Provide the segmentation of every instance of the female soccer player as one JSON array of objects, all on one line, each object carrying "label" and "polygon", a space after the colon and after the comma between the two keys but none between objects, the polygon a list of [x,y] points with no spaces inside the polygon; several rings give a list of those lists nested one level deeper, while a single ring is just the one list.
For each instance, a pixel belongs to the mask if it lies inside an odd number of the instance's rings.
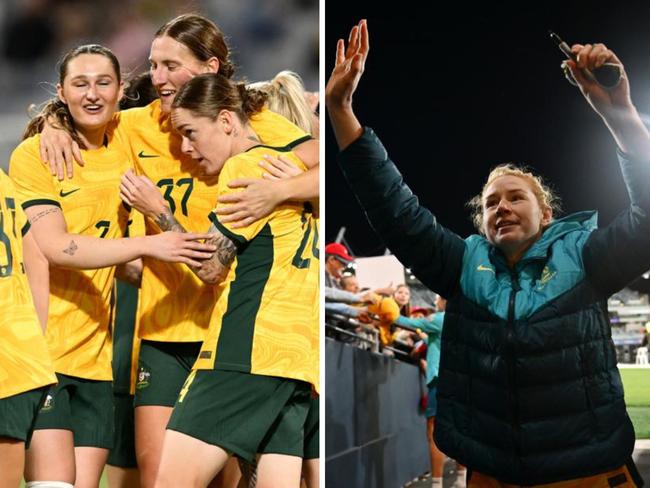
[{"label": "female soccer player", "polygon": [[[108,451],[112,444],[113,408],[111,381],[110,297],[115,265],[128,262],[141,256],[199,264],[195,259],[210,256],[210,247],[198,242],[204,235],[163,234],[137,238],[120,238],[125,234],[129,215],[119,199],[119,182],[122,173],[132,166],[130,158],[115,137],[112,119],[122,88],[118,61],[108,49],[97,45],[87,45],[71,50],[62,59],[59,70],[58,99],[49,103],[41,116],[29,125],[25,139],[11,155],[10,172],[40,248],[52,266],[50,277],[50,302],[46,340],[53,359],[59,383],[49,394],[39,415],[33,440],[27,455],[26,478],[28,482],[59,481],[82,487],[97,486]],[[61,183],[41,163],[38,150],[39,136],[33,134],[46,116],[54,111],[59,112],[84,150],[87,163],[71,180]]]},{"label": "female soccer player", "polygon": [[0,333],[2,340],[0,351],[0,486],[17,488],[22,480],[25,457],[25,446],[29,444],[35,420],[50,385],[56,382],[53,366],[43,335],[46,326],[49,288],[48,283],[48,264],[37,245],[11,179],[0,169],[0,294],[3,304],[3,312],[0,317]]},{"label": "female soccer player", "polygon": [[[635,432],[627,415],[605,300],[650,266],[650,136],[630,98],[629,84],[619,58],[602,44],[572,46],[578,61],[567,61],[567,67],[590,105],[606,124],[619,147],[619,159],[632,204],[609,225],[597,230],[595,212],[581,212],[554,220],[554,196],[536,175],[511,165],[499,166],[490,173],[480,194],[474,200],[476,225],[480,233],[463,240],[439,224],[408,190],[374,132],[361,126],[353,111],[352,100],[369,51],[367,23],[363,21],[352,30],[347,51],[342,40],[338,41],[336,65],[326,89],[327,107],[341,152],[341,166],[374,227],[391,249],[430,288],[448,298],[442,338],[435,437],[439,449],[468,467],[469,486],[494,487],[517,485],[574,486],[641,486],[632,458]],[[607,62],[618,65],[624,74],[617,85],[607,90],[599,85],[589,73]]]},{"label": "female soccer player", "polygon": [[[220,216],[222,223],[232,223],[234,228],[243,227],[269,214],[274,208],[285,200],[285,195],[296,195],[300,193],[306,199],[309,195],[318,196],[318,166],[311,167],[307,172],[303,172],[290,163],[267,155],[260,164],[266,171],[262,179],[253,178],[244,180],[236,180],[229,183],[230,188],[241,188],[243,191],[220,196],[218,202],[224,204],[216,208],[215,213]],[[319,116],[314,110],[314,99],[318,101],[318,94],[306,92],[299,75],[290,71],[282,71],[271,80],[248,84],[249,88],[260,90],[268,95],[266,107],[285,117],[306,132],[312,134],[314,138],[319,139]],[[318,199],[314,198],[310,200],[316,212],[318,208]],[[289,174],[294,178],[287,178]]]},{"label": "female soccer player", "polygon": [[[210,329],[193,372],[187,380],[178,399],[166,434],[157,486],[205,486],[224,465],[230,453],[249,461],[259,454],[257,469],[257,486],[298,486],[305,448],[304,429],[310,406],[311,384],[317,389],[318,367],[318,267],[317,231],[310,204],[286,203],[265,218],[236,231],[219,222],[219,217],[212,212],[211,240],[217,247],[218,258],[203,262],[202,269],[192,268],[201,280],[217,285],[222,290],[210,323]],[[219,195],[232,192],[227,183],[236,178],[260,178],[264,170],[258,164],[264,154],[282,155],[303,166],[288,149],[263,146],[248,120],[262,107],[264,100],[259,93],[215,75],[199,75],[184,86],[174,102],[173,125],[183,136],[183,148],[208,175],[219,174]],[[123,187],[124,197],[162,228],[183,229],[151,183],[141,178],[129,181]],[[149,198],[147,206],[141,205],[143,193]]]}]

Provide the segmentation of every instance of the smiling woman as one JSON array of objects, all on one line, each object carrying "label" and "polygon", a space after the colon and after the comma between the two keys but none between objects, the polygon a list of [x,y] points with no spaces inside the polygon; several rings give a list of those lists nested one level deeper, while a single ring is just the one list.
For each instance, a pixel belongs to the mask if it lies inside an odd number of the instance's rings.
[{"label": "smiling woman", "polygon": [[[38,415],[32,444],[27,453],[25,476],[28,482],[57,481],[81,487],[96,486],[113,440],[113,404],[111,360],[110,301],[115,265],[129,262],[142,256],[200,265],[193,259],[211,256],[211,246],[195,241],[206,236],[171,233],[135,238],[125,238],[130,213],[121,203],[118,190],[121,173],[134,166],[128,154],[114,136],[112,121],[117,103],[123,92],[118,61],[109,49],[96,45],[85,45],[72,50],[63,57],[59,70],[58,98],[49,102],[28,127],[25,139],[11,155],[10,171],[38,246],[51,264],[49,309],[46,341],[53,360],[58,382]],[[87,165],[79,169],[70,181],[60,182],[42,163],[39,156],[39,135],[34,135],[43,125],[47,116],[53,116],[66,125],[83,150]]]},{"label": "smiling woman", "polygon": [[[53,117],[65,126],[83,149],[95,149],[102,145],[106,127],[114,112],[114,107],[123,94],[123,85],[118,61],[111,51],[101,45],[84,45],[70,51],[59,62],[59,82],[57,86],[57,98],[47,102],[39,114],[30,121],[23,136],[24,140],[38,133],[43,127],[48,117]],[[102,137],[97,140],[98,134]]]},{"label": "smiling woman", "polygon": [[57,85],[57,93],[60,101],[67,106],[75,125],[76,131],[87,149],[96,149],[104,143],[105,129],[116,103],[123,96],[123,83],[120,78],[116,59],[113,57],[97,56],[93,52],[72,57],[65,65],[69,74],[63,78],[63,84]]},{"label": "smiling woman", "polygon": [[440,224],[409,190],[376,134],[357,120],[352,103],[369,51],[368,24],[363,20],[351,30],[347,49],[343,40],[338,40],[335,66],[326,88],[327,107],[339,148],[340,166],[375,230],[405,266],[409,266],[424,284],[448,299],[442,335],[434,440],[441,451],[467,466],[468,487],[525,485],[564,486],[643,486],[632,459],[635,433],[627,413],[607,312],[606,299],[650,267],[650,135],[631,99],[626,75],[614,87],[604,88],[588,73],[611,61],[624,72],[622,62],[603,44],[573,45],[574,60],[565,63],[587,102],[604,121],[619,147],[619,161],[631,204],[612,223],[598,230],[596,212],[584,210],[553,221],[556,199],[536,176],[520,168],[502,165],[491,172],[481,194],[471,201],[479,234],[463,239]]},{"label": "smiling woman", "polygon": [[162,111],[169,113],[176,93],[183,85],[197,74],[209,72],[218,73],[228,78],[232,77],[234,70],[229,59],[229,51],[222,33],[212,23],[199,16],[188,15],[179,17],[161,27],[157,32],[151,46],[150,57],[150,69],[152,81],[159,95]]},{"label": "smiling woman", "polygon": [[503,250],[507,260],[511,265],[518,262],[530,246],[539,239],[543,231],[552,222],[554,214],[560,210],[559,198],[543,182],[541,177],[510,164],[505,164],[492,169],[482,191],[467,204],[473,209],[473,221],[478,231],[482,234],[494,245]]}]

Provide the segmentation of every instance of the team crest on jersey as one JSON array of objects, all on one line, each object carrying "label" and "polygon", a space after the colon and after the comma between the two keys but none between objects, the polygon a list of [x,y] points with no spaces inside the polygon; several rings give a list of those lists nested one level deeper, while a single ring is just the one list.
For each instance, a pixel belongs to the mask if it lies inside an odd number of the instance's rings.
[{"label": "team crest on jersey", "polygon": [[136,389],[140,390],[145,388],[149,386],[151,373],[143,368],[145,367],[140,367],[138,373],[136,387]]},{"label": "team crest on jersey", "polygon": [[46,412],[52,410],[54,407],[54,399],[52,395],[48,394],[46,397],[45,401],[41,409],[41,411]]}]

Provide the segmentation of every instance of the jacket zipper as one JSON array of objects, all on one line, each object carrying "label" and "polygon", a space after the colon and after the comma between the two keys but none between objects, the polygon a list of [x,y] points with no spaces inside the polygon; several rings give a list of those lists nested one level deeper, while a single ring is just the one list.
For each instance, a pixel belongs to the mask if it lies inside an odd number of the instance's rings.
[{"label": "jacket zipper", "polygon": [[[509,386],[508,391],[509,401],[511,412],[511,425],[513,432],[514,438],[513,440],[516,457],[518,460],[520,456],[519,439],[519,412],[516,394],[516,366],[515,333],[514,329],[515,323],[515,301],[517,292],[521,290],[518,280],[517,274],[511,270],[511,276],[512,290],[510,294],[509,301],[507,329],[506,343],[508,379]],[[519,466],[516,466],[515,470],[519,471]]]}]

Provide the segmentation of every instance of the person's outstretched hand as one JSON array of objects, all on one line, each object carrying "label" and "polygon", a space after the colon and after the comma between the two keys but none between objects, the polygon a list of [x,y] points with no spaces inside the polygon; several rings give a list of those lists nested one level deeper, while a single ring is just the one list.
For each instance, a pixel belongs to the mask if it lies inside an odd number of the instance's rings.
[{"label": "person's outstretched hand", "polygon": [[[632,106],[629,83],[623,65],[616,55],[603,44],[576,44],[571,47],[572,52],[577,55],[577,61],[569,60],[565,62],[583,95],[597,113],[605,119],[616,118],[620,113],[629,111]],[[593,77],[589,76],[584,70],[593,71],[606,63],[614,64],[620,66],[622,75],[618,84],[614,87],[607,89],[598,84]]]},{"label": "person's outstretched hand", "polygon": [[[616,55],[603,44],[585,45],[576,44],[572,46],[572,52],[577,55],[577,61],[567,60],[566,64],[584,97],[597,113],[601,116],[621,150],[628,155],[639,159],[646,160],[650,157],[650,135],[631,99],[629,82],[623,65]],[[618,84],[614,87],[607,89],[601,86],[584,72],[583,69],[593,70],[605,63],[611,63],[620,66],[622,75]]]},{"label": "person's outstretched hand", "polygon": [[366,20],[361,20],[358,25],[354,26],[350,33],[347,49],[343,40],[338,39],[335,66],[326,86],[326,105],[339,148],[344,149],[360,136],[363,132],[362,126],[356,117],[352,108],[352,97],[355,92],[364,69],[369,49],[369,34]]},{"label": "person's outstretched hand", "polygon": [[352,109],[352,96],[363,73],[369,50],[369,34],[366,20],[362,20],[351,29],[347,50],[343,39],[338,39],[335,65],[326,87],[326,103],[329,109]]}]

